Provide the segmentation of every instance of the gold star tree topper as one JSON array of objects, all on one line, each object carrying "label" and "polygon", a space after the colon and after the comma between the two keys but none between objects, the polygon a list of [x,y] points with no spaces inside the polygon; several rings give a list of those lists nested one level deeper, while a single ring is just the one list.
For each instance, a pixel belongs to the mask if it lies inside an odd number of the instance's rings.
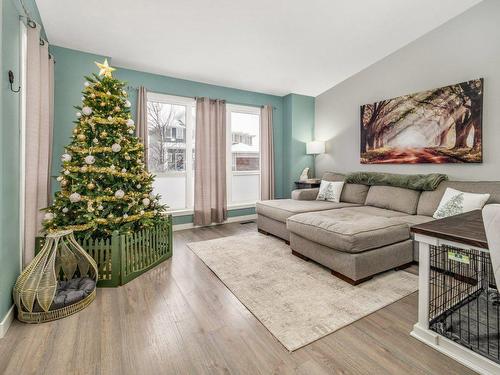
[{"label": "gold star tree topper", "polygon": [[96,62],[94,63],[100,68],[99,75],[103,75],[107,77],[112,78],[112,72],[116,70],[116,69],[109,66],[107,59],[105,59],[104,63],[100,63]]}]

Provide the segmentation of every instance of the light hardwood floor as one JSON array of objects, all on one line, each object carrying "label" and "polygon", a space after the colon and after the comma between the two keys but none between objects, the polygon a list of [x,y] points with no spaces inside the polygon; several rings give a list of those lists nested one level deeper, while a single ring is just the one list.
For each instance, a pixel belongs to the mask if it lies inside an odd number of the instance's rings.
[{"label": "light hardwood floor", "polygon": [[174,232],[174,258],[123,287],[114,289],[99,289],[96,301],[83,311],[64,320],[38,325],[27,325],[15,321],[4,339],[0,339],[0,374],[121,374],[323,374],[474,374],[470,370],[409,336],[412,325],[416,321],[417,297],[415,293],[297,351],[289,353],[198,258],[184,244],[191,242],[256,231],[255,224],[235,224]]}]

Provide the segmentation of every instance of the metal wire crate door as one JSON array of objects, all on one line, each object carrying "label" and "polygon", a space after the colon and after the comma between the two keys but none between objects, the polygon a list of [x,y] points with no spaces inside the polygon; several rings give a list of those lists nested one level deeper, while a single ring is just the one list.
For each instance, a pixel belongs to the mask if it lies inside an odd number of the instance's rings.
[{"label": "metal wire crate door", "polygon": [[463,249],[445,245],[435,246],[430,245],[430,279],[429,326],[431,330],[468,348],[500,364],[500,296],[495,281],[489,253],[472,249]]}]

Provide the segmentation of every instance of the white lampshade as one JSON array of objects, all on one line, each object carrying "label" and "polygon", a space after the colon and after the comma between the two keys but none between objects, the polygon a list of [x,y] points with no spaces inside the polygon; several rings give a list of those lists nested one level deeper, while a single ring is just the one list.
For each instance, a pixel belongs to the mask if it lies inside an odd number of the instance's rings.
[{"label": "white lampshade", "polygon": [[311,154],[315,155],[325,153],[325,142],[323,141],[311,141],[306,143],[306,154]]}]

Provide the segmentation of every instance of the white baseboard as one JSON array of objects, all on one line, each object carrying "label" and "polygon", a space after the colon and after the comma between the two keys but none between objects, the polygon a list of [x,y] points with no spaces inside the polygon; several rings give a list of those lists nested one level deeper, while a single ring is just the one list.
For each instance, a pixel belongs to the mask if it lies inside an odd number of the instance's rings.
[{"label": "white baseboard", "polygon": [[[250,215],[246,215],[231,217],[226,220],[223,224],[230,223],[241,222],[250,220],[254,220],[257,218],[257,214],[252,214]],[[196,226],[192,223],[186,223],[184,224],[178,224],[173,226],[173,231],[178,231],[182,230],[189,229],[204,227],[205,226]],[[211,224],[207,226],[222,225],[220,224]]]},{"label": "white baseboard", "polygon": [[6,334],[14,318],[14,305],[12,305],[3,319],[0,323],[0,339],[4,337]]}]

